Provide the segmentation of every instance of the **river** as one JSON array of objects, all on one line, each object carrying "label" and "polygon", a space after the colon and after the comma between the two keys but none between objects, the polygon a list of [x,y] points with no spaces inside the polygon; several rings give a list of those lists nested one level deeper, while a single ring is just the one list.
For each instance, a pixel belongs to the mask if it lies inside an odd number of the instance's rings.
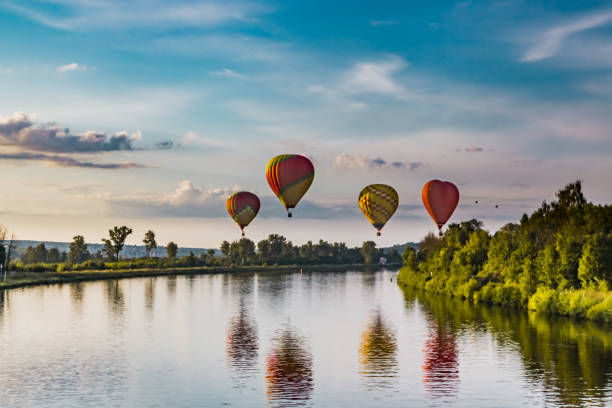
[{"label": "river", "polygon": [[33,287],[0,292],[0,407],[347,407],[522,407],[612,406],[612,328],[600,325],[469,304],[458,300],[398,288],[395,271],[370,272],[222,274],[126,279]]}]

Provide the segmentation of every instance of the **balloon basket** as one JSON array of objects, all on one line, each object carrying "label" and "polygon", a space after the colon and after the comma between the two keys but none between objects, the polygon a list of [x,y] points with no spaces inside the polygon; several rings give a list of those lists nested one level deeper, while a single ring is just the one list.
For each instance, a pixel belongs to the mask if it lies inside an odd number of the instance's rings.
[{"label": "balloon basket", "polygon": [[376,234],[377,236],[381,236],[381,232],[379,230]]}]

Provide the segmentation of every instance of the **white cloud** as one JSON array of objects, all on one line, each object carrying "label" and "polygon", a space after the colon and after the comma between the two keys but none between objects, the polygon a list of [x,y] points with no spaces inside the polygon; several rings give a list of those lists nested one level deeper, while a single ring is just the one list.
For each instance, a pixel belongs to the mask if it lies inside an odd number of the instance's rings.
[{"label": "white cloud", "polygon": [[221,76],[246,80],[247,78],[246,76],[239,73],[230,69],[222,69],[224,70],[216,71],[212,71],[211,74],[217,76]]},{"label": "white cloud", "polygon": [[344,88],[350,92],[355,93],[374,93],[393,96],[400,97],[405,95],[405,89],[393,76],[398,72],[407,67],[408,63],[400,57],[396,56],[392,56],[386,60],[373,62],[371,61],[356,63],[351,70],[345,74]]},{"label": "white cloud", "polygon": [[604,11],[581,17],[572,21],[557,25],[544,31],[538,35],[533,44],[524,54],[520,60],[524,62],[535,62],[555,56],[560,50],[565,41],[572,35],[607,24],[612,22],[612,11]]},{"label": "white cloud", "polygon": [[57,73],[64,73],[72,71],[84,71],[88,69],[87,66],[78,64],[79,63],[72,63],[64,65],[63,65],[56,68]]},{"label": "white cloud", "polygon": [[242,190],[240,186],[236,185],[230,187],[210,189],[204,186],[196,186],[189,180],[181,180],[173,192],[168,194],[140,193],[114,197],[109,194],[103,194],[98,197],[108,202],[115,213],[126,213],[143,216],[199,217],[217,217],[225,215],[225,201],[231,193]]}]

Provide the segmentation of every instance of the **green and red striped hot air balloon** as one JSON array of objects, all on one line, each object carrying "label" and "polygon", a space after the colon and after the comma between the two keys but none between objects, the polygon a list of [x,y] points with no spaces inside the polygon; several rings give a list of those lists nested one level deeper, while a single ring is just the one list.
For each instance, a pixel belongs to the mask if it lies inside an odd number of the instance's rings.
[{"label": "green and red striped hot air balloon", "polygon": [[288,218],[292,216],[290,210],[296,206],[299,201],[309,188],[313,181],[314,177],[314,167],[311,161],[307,158],[303,156],[294,154],[283,154],[275,157],[270,160],[266,169],[266,178],[271,188],[285,207],[288,214]]},{"label": "green and red striped hot air balloon", "polygon": [[229,196],[226,202],[226,207],[229,214],[239,226],[242,231],[242,236],[245,236],[244,229],[256,216],[260,208],[260,200],[255,194],[243,191],[241,192],[236,192]]}]

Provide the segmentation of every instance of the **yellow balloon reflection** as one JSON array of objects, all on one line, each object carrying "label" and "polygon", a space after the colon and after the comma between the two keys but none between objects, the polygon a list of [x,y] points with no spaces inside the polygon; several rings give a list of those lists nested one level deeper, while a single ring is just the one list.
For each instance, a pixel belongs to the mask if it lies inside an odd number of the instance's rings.
[{"label": "yellow balloon reflection", "polygon": [[391,385],[397,374],[397,344],[394,330],[387,324],[380,311],[377,311],[362,334],[359,353],[361,368],[361,373],[367,380],[369,386],[375,388],[386,388]]},{"label": "yellow balloon reflection", "polygon": [[311,397],[313,386],[312,356],[307,347],[305,340],[289,327],[281,332],[279,336],[273,339],[271,349],[267,356],[266,363],[266,380],[268,400],[271,406],[297,406],[304,405]]}]

